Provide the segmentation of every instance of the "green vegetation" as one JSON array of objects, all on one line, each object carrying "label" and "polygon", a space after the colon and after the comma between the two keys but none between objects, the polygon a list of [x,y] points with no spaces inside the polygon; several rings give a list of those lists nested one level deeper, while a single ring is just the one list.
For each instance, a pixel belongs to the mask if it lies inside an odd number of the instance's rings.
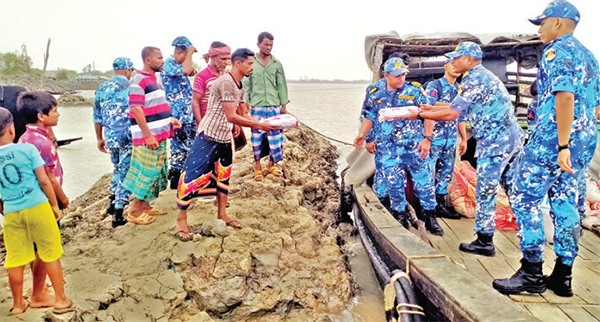
[{"label": "green vegetation", "polygon": [[39,75],[40,71],[32,68],[32,61],[30,57],[25,55],[21,55],[15,52],[10,52],[8,53],[0,53],[0,74],[5,75],[29,74],[34,73]]}]

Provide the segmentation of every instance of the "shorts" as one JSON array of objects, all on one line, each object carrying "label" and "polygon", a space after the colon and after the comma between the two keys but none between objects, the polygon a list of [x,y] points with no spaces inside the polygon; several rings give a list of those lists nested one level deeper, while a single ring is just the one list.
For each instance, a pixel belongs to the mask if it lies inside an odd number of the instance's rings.
[{"label": "shorts", "polygon": [[49,202],[45,202],[36,206],[22,210],[5,214],[4,231],[4,241],[7,252],[5,265],[4,266],[8,268],[23,266],[35,260],[34,242],[37,246],[37,251],[41,260],[45,262],[51,262],[57,260],[64,252],[61,245],[61,237],[58,226]]}]

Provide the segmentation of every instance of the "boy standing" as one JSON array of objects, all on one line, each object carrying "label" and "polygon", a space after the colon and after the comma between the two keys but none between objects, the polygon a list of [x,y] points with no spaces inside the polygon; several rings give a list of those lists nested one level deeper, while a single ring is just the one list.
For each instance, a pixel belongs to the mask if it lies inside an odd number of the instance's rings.
[{"label": "boy standing", "polygon": [[[4,108],[0,108],[0,164],[2,175],[0,179],[0,195],[2,195],[2,211],[5,215],[4,230],[4,240],[7,252],[5,265],[8,269],[9,282],[13,298],[13,305],[9,314],[20,314],[25,312],[29,304],[25,300],[23,296],[23,270],[25,265],[35,260],[34,242],[37,246],[39,256],[44,263],[48,275],[52,283],[55,295],[55,299],[53,312],[59,314],[74,311],[75,307],[72,301],[66,297],[64,289],[64,279],[59,257],[63,254],[60,235],[56,219],[60,214],[57,199],[49,179],[44,168],[44,161],[34,146],[29,144],[12,144],[15,134],[11,112]],[[34,280],[38,277],[34,270]]]}]

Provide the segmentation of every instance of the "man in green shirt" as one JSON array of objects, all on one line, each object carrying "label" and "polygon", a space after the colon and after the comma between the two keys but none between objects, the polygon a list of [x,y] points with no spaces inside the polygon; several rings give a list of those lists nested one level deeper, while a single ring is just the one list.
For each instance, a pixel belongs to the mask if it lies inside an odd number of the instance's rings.
[{"label": "man in green shirt", "polygon": [[[246,78],[244,82],[245,94],[245,101],[251,105],[251,115],[256,117],[260,120],[282,114],[286,114],[286,104],[289,103],[287,84],[282,64],[271,53],[274,37],[270,32],[261,32],[258,37],[258,45],[259,50],[252,75]],[[268,172],[276,176],[282,176],[282,171],[277,165],[283,158],[283,130],[276,130],[265,132],[261,131],[257,128],[252,128],[251,140],[256,164],[254,177],[256,181],[262,181],[263,175],[260,159],[265,156],[269,155]]]}]

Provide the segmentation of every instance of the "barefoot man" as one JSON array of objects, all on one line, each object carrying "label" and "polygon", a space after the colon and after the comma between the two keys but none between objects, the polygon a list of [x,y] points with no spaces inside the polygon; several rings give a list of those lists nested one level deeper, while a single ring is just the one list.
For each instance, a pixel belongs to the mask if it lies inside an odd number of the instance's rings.
[{"label": "barefoot man", "polygon": [[253,70],[254,54],[250,49],[242,48],[237,50],[231,55],[232,71],[216,79],[212,86],[206,113],[199,124],[198,132],[187,159],[179,183],[177,201],[180,212],[177,220],[178,238],[183,241],[188,241],[193,237],[189,232],[187,220],[187,210],[193,198],[197,197],[217,195],[218,218],[234,228],[241,228],[242,224],[239,220],[228,217],[226,213],[229,180],[232,169],[232,158],[231,135],[234,124],[249,127],[258,128],[264,131],[280,129],[266,122],[260,122],[245,112],[243,99],[244,91],[241,81],[244,76],[249,76]]}]

